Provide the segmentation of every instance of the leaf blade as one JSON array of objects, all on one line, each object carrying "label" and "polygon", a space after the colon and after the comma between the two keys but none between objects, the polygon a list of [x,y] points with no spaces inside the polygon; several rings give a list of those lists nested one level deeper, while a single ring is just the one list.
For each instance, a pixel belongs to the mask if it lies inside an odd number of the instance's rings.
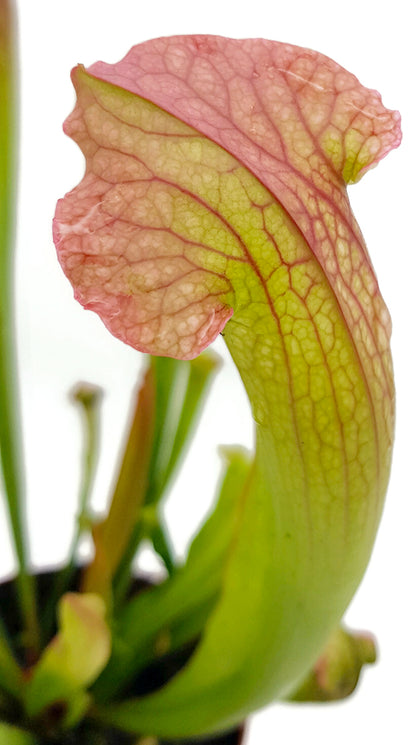
[{"label": "leaf blade", "polygon": [[25,688],[25,706],[29,717],[36,717],[46,708],[56,701],[64,701],[68,707],[66,718],[70,718],[71,724],[85,713],[85,706],[89,704],[89,698],[86,690],[97,677],[107,662],[110,655],[111,643],[111,634],[105,620],[105,606],[101,597],[92,594],[66,593],[61,599],[59,606],[59,631],[43,652]]},{"label": "leaf blade", "polygon": [[136,524],[140,519],[141,510],[144,504],[148,483],[148,472],[151,454],[155,411],[155,383],[153,373],[149,368],[135,397],[133,416],[109,511],[105,519],[93,528],[93,535],[95,546],[95,555],[93,560],[84,572],[82,585],[85,592],[99,592],[111,606],[112,581],[129,543],[130,538]]},{"label": "leaf blade", "polygon": [[[249,472],[251,460],[243,450],[229,448],[224,450],[225,468],[216,507],[193,541],[185,566],[177,570],[174,576],[163,583],[140,594],[126,605],[117,621],[115,631],[115,648],[113,657],[93,689],[99,703],[111,696],[129,681],[154,655],[158,634],[167,634],[170,639],[169,649],[176,649],[178,644],[193,640],[188,629],[195,630],[195,620],[207,620],[207,615],[203,618],[199,617],[199,608],[213,607],[220,591],[222,576],[231,538],[235,528],[236,513]],[[123,642],[117,649],[117,638]]]},{"label": "leaf blade", "polygon": [[[210,618],[204,639],[188,666],[159,693],[115,707],[110,715],[121,725],[170,737],[207,733],[230,726],[255,708],[292,689],[313,663],[350,600],[369,559],[383,503],[391,457],[394,400],[389,338],[389,320],[366,248],[348,203],[343,176],[351,182],[399,141],[397,113],[385,111],[378,95],[360,85],[355,77],[318,53],[262,40],[232,40],[199,36],[157,40],[135,48],[126,62],[73,72],[80,102],[65,126],[87,156],[87,177],[58,207],[55,227],[59,257],[77,289],[79,301],[98,312],[114,334],[139,349],[188,358],[206,346],[221,328],[246,388],[257,425],[255,477],[249,490],[225,577],[221,599]],[[111,220],[123,242],[135,247],[136,273],[130,264],[110,291],[113,267],[108,273],[105,298],[98,294],[93,275],[83,275],[80,265],[89,251],[110,247],[107,230]],[[115,188],[102,182],[102,163],[110,165]],[[146,68],[150,54],[161,63],[155,77]]]}]

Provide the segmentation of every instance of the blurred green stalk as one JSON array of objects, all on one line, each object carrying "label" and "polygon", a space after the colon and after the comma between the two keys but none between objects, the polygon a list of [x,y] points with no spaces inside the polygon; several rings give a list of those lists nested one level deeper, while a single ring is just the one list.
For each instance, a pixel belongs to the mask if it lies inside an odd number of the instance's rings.
[{"label": "blurred green stalk", "polygon": [[15,5],[12,0],[0,0],[0,413],[0,451],[4,485],[18,567],[17,583],[19,600],[25,632],[24,644],[31,655],[36,655],[38,644],[37,615],[33,580],[28,571],[27,554],[27,543],[24,514],[24,501],[23,466],[21,442],[15,342],[16,336],[13,313],[13,265],[17,190],[16,186],[18,127],[18,92],[16,54],[16,18]]}]

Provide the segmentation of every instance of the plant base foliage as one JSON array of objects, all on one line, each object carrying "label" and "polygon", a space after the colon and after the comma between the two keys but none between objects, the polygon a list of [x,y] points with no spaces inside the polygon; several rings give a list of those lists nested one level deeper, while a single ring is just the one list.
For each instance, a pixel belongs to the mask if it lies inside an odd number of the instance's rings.
[{"label": "plant base foliage", "polygon": [[[50,711],[50,735],[38,732],[33,733],[36,737],[36,745],[137,745],[141,740],[135,735],[130,735],[112,728],[104,728],[100,725],[94,725],[89,721],[81,722],[75,729],[53,736],[53,717],[58,721],[62,713],[57,705],[56,710],[52,707]],[[151,666],[134,680],[125,693],[126,697],[142,695],[161,686],[180,669],[187,660],[192,650],[185,648],[172,655],[167,655],[160,664]],[[21,636],[21,626],[16,599],[16,589],[14,579],[0,584],[0,613],[3,623],[9,634],[17,658],[23,663],[22,650],[18,647]],[[242,745],[243,728],[241,727],[223,734],[206,738],[169,741],[165,740],[158,740],[156,745]],[[36,577],[36,587],[40,608],[47,604],[51,584],[56,576],[56,570],[40,572]],[[9,708],[6,716],[2,711],[0,701],[0,721],[6,721],[10,724],[25,728],[25,722],[21,720],[21,714],[18,710],[11,712]],[[137,578],[134,589],[137,592],[148,584],[144,581]],[[74,589],[76,589],[79,572],[74,581]],[[51,628],[51,637],[56,633],[56,628]]]}]

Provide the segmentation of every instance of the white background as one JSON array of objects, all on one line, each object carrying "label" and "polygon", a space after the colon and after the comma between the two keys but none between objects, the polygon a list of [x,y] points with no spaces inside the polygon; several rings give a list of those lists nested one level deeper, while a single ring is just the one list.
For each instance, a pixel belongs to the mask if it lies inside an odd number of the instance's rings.
[{"label": "white background", "polygon": [[[93,500],[97,510],[104,507],[133,388],[142,361],[140,355],[112,338],[93,314],[83,311],[72,298],[72,291],[56,260],[50,229],[56,200],[81,180],[84,162],[76,146],[62,134],[61,125],[75,102],[68,72],[77,63],[90,64],[99,59],[115,63],[132,45],[157,36],[187,33],[209,33],[235,37],[266,37],[318,49],[356,74],[363,84],[381,91],[385,105],[402,111],[404,139],[401,147],[349,191],[352,205],[365,236],[394,325],[393,344],[397,392],[397,421],[394,463],[385,512],[371,564],[347,616],[349,625],[374,631],[379,639],[379,664],[366,672],[358,694],[344,703],[327,706],[272,706],[252,719],[246,745],[318,743],[322,745],[389,741],[416,743],[414,716],[415,640],[415,440],[414,306],[415,300],[415,197],[414,182],[416,119],[414,99],[415,61],[412,51],[414,25],[407,0],[334,3],[327,0],[237,3],[212,0],[202,3],[191,0],[116,0],[19,0],[22,93],[21,116],[21,159],[17,265],[18,330],[32,560],[37,567],[64,559],[71,535],[79,473],[80,429],[77,413],[68,402],[67,392],[78,379],[96,382],[104,388],[102,452]],[[178,486],[174,490],[166,511],[178,553],[183,555],[190,537],[209,506],[219,469],[217,443],[252,442],[251,420],[245,396],[231,362],[226,361],[211,396],[199,432]],[[0,513],[0,541],[1,575],[6,575],[14,565],[8,545],[4,517]],[[225,348],[217,341],[216,347],[225,357]]]}]

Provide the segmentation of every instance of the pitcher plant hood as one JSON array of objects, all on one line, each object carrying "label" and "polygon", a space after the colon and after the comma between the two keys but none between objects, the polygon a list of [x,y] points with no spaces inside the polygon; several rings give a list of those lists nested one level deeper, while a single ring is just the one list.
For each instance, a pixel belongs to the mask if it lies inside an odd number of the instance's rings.
[{"label": "pitcher plant hood", "polygon": [[121,62],[74,68],[72,75],[78,101],[64,128],[86,155],[86,173],[81,183],[58,203],[53,229],[59,259],[81,305],[98,313],[112,334],[141,351],[184,359],[195,357],[222,332],[248,393],[256,426],[256,449],[253,468],[242,494],[218,603],[209,618],[200,644],[186,667],[156,693],[109,707],[111,721],[129,730],[168,737],[189,736],[227,728],[261,705],[289,694],[313,664],[343,614],[365,571],[376,535],[390,469],[394,415],[394,385],[389,344],[390,320],[365,243],[352,213],[346,189],[400,142],[400,115],[385,108],[378,93],[362,86],[354,75],[316,51],[262,39],[239,40],[199,35],[156,39],[134,47]]}]

